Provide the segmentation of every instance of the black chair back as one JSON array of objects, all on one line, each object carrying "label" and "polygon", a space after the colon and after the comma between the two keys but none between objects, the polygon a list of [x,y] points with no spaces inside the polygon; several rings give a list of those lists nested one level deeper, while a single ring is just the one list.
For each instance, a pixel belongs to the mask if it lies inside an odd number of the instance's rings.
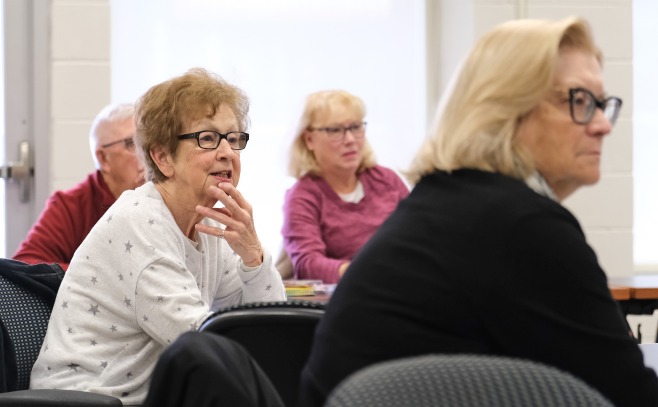
[{"label": "black chair back", "polygon": [[31,265],[9,259],[0,259],[0,336],[1,340],[0,352],[0,406],[48,407],[121,407],[123,403],[117,398],[100,394],[71,390],[41,389],[29,390],[30,378],[32,367],[38,356],[45,336],[55,296],[64,272],[56,265],[41,264]]},{"label": "black chair back", "polygon": [[[7,344],[3,340],[3,345],[9,352],[3,354],[6,361],[5,368],[5,380],[8,385],[6,391],[29,389],[31,369],[39,353],[46,331],[51,311],[51,305],[38,295],[10,280],[0,278],[0,322],[9,340]],[[16,369],[14,374],[13,364],[8,361],[15,357]]]},{"label": "black chair back", "polygon": [[310,352],[316,326],[324,313],[324,305],[318,303],[301,301],[285,302],[251,303],[220,310],[211,316],[200,326],[199,331],[206,331],[222,335],[239,343],[250,353],[256,362],[268,376],[286,405],[291,406],[296,403],[301,373]]}]

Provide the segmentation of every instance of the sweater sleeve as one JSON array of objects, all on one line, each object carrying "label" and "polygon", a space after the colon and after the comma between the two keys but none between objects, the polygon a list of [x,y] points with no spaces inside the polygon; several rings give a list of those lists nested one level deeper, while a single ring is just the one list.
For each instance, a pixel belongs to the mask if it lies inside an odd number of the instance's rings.
[{"label": "sweater sleeve", "polygon": [[512,255],[512,264],[505,264],[508,273],[499,273],[505,280],[496,285],[498,289],[486,295],[487,322],[503,352],[544,362],[575,374],[600,391],[617,406],[658,406],[658,380],[654,371],[644,366],[642,353],[630,334],[617,304],[610,295],[606,277],[575,219],[569,219],[552,214],[527,217],[512,229],[507,247]]},{"label": "sweater sleeve", "polygon": [[[263,261],[261,265],[254,267],[246,266],[240,258],[228,249],[223,257],[229,259],[218,268],[226,274],[216,295],[211,309],[215,310],[233,305],[255,302],[282,301],[286,300],[286,295],[281,276],[274,266],[272,257],[268,250],[263,247]],[[225,273],[230,269],[235,269],[237,273]]]},{"label": "sweater sleeve", "polygon": [[333,259],[326,256],[327,250],[326,245],[322,238],[321,225],[320,226],[322,210],[319,196],[320,192],[310,190],[311,183],[303,184],[299,181],[286,195],[284,205],[284,222],[283,229],[284,245],[293,265],[294,275],[301,279],[320,279],[326,283],[335,283],[339,280],[338,270],[340,265],[349,259]]}]

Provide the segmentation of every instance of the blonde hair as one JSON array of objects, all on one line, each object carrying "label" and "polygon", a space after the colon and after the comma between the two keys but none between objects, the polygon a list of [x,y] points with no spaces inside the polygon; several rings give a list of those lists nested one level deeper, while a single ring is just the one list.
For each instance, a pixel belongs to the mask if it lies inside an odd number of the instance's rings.
[{"label": "blonde hair", "polygon": [[241,131],[246,131],[249,123],[248,113],[249,101],[243,91],[227,82],[217,75],[201,68],[193,68],[182,75],[161,83],[150,88],[136,103],[136,138],[137,151],[146,165],[146,179],[157,183],[166,179],[151,157],[150,150],[156,146],[161,146],[175,156],[179,142],[178,137],[186,126],[204,117],[214,117],[221,104],[226,104],[236,116]]},{"label": "blonde hair", "polygon": [[557,21],[537,20],[515,20],[499,25],[479,40],[466,60],[451,92],[447,93],[444,109],[437,112],[436,126],[422,146],[406,175],[413,184],[417,183],[422,176],[438,170],[450,171],[461,168],[471,168],[500,173],[519,179],[526,179],[534,170],[534,162],[518,143],[515,137],[520,120],[541,102],[554,85],[554,79],[558,57],[561,50],[574,49],[592,53],[601,63],[602,57],[600,51],[595,45],[587,21],[574,17]]},{"label": "blonde hair", "polygon": [[[338,108],[344,108],[354,112],[362,121],[366,114],[365,103],[358,97],[342,90],[326,90],[313,93],[307,96],[304,109],[297,128],[290,152],[290,158],[288,167],[290,175],[298,179],[307,174],[321,176],[321,172],[313,152],[307,148],[304,138],[304,134],[313,123],[329,124],[333,114]],[[363,146],[363,158],[357,171],[359,173],[376,165],[374,151],[366,139]]]}]

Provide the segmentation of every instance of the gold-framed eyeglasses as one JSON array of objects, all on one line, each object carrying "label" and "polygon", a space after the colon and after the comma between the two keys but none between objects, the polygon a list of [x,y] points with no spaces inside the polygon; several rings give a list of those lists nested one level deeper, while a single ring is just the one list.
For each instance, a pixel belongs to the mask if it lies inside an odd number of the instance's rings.
[{"label": "gold-framed eyeglasses", "polygon": [[101,148],[107,148],[120,143],[123,143],[126,149],[132,151],[134,151],[136,146],[133,138],[132,136],[126,138],[109,143],[102,145],[101,144]]},{"label": "gold-framed eyeglasses", "polygon": [[307,130],[312,131],[317,131],[324,132],[330,140],[335,141],[342,141],[348,131],[351,133],[354,138],[359,139],[364,138],[367,122],[363,121],[364,122],[355,123],[348,126],[338,126],[316,127],[308,127]]},{"label": "gold-framed eyeglasses", "polygon": [[235,131],[222,134],[216,131],[204,130],[196,132],[177,136],[179,140],[190,139],[196,139],[199,147],[203,149],[216,149],[219,145],[222,139],[225,139],[233,150],[241,150],[245,148],[249,139],[249,133]]}]

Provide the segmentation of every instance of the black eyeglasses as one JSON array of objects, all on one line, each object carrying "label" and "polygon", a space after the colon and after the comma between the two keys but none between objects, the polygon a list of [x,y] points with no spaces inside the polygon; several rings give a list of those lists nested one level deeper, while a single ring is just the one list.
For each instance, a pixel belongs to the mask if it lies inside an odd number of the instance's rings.
[{"label": "black eyeglasses", "polygon": [[345,127],[341,126],[318,127],[308,127],[308,131],[320,131],[325,132],[330,140],[335,141],[343,140],[347,132],[350,131],[355,138],[359,139],[365,136],[365,130],[367,122],[363,122],[357,123]]},{"label": "black eyeglasses", "polygon": [[125,148],[131,151],[135,151],[135,145],[133,137],[127,137],[127,138],[116,141],[102,145],[101,144],[101,148],[107,148],[120,143],[124,143]]},{"label": "black eyeglasses", "polygon": [[196,139],[199,147],[203,149],[216,149],[219,145],[222,139],[225,139],[233,150],[241,150],[245,148],[249,139],[249,134],[245,132],[229,132],[224,134],[214,131],[206,130],[177,136],[179,140],[188,139]]},{"label": "black eyeglasses", "polygon": [[569,93],[570,111],[572,119],[576,124],[586,125],[590,123],[594,116],[596,108],[600,108],[604,113],[605,117],[614,125],[618,117],[622,104],[622,100],[617,97],[610,97],[600,100],[595,97],[592,92],[584,88],[569,88]]}]

